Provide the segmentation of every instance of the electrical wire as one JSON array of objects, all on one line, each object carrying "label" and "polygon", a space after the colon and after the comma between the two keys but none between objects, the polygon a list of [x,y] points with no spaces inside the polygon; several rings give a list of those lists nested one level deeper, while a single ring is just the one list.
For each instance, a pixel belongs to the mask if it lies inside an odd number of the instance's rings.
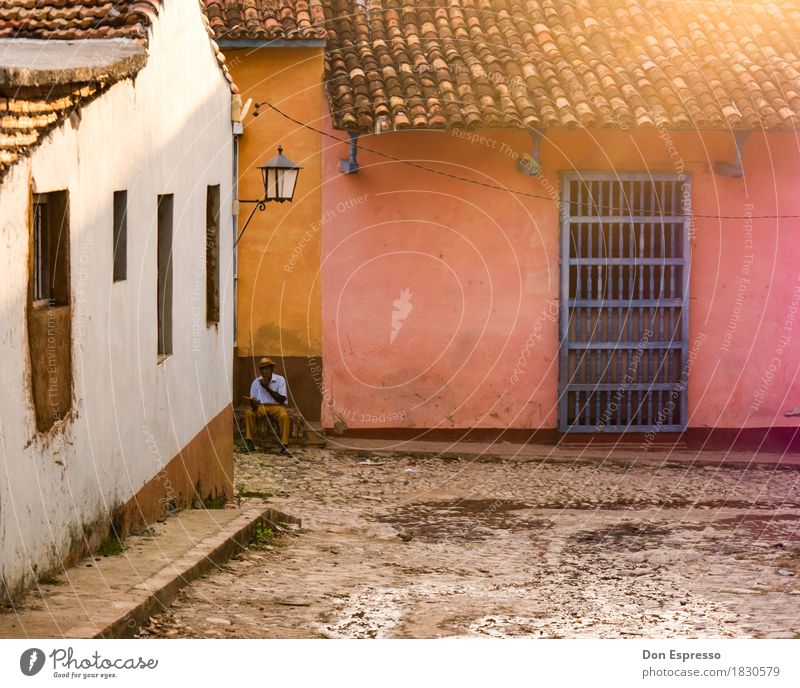
[{"label": "electrical wire", "polygon": [[[569,201],[524,191],[507,188],[502,186],[468,178],[455,174],[429,167],[420,163],[405,159],[359,144],[359,149],[405,165],[462,182],[493,190],[501,191],[522,197],[548,201],[563,205],[569,204]],[[800,214],[778,215],[742,215],[698,214],[691,213],[686,215],[687,219],[691,218],[721,220],[763,220],[800,219]],[[317,128],[303,122],[286,113],[268,101],[263,101],[256,104],[253,115],[257,117],[259,113],[259,108],[265,105],[281,116],[299,126],[335,141],[349,145],[349,141]],[[615,211],[623,217],[631,213],[627,209],[591,204],[594,210]]]}]

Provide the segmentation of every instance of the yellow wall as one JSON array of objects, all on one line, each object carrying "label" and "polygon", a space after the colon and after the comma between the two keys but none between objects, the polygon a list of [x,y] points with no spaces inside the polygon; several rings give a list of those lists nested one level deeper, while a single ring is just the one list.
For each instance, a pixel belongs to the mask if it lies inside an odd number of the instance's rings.
[{"label": "yellow wall", "polygon": [[[285,155],[302,167],[293,203],[269,203],[264,212],[257,211],[239,245],[238,334],[238,356],[319,356],[321,352],[321,303],[319,274],[320,262],[321,173],[321,136],[298,126],[264,106],[256,118],[253,105],[245,117],[239,157],[239,198],[257,199],[264,193],[260,173],[255,167],[274,156],[278,145],[283,145]],[[245,102],[251,97],[254,104],[266,100],[303,122],[319,127],[322,114],[323,98],[322,87],[323,53],[321,48],[261,48],[225,51],[229,67]],[[253,205],[241,203],[239,227],[243,227]]]}]

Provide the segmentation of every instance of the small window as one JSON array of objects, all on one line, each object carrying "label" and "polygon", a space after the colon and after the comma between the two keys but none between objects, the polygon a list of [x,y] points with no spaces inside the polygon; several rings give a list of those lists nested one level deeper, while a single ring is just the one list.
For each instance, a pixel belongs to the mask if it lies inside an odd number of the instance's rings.
[{"label": "small window", "polygon": [[67,191],[60,191],[35,195],[33,201],[33,247],[32,298],[35,303],[45,302],[54,306],[69,304],[69,244]]},{"label": "small window", "polygon": [[173,290],[172,268],[173,206],[173,194],[166,194],[158,196],[157,227],[157,307],[158,329],[158,354],[160,359],[165,358],[173,353],[172,338]]},{"label": "small window", "polygon": [[127,280],[127,191],[114,191],[113,201],[113,281],[116,282]]},{"label": "small window", "polygon": [[48,252],[47,248],[48,232],[47,212],[48,206],[46,195],[38,195],[34,201],[33,224],[33,301],[41,301],[49,298],[48,259]]},{"label": "small window", "polygon": [[69,227],[69,207],[67,190],[33,195],[31,207],[30,266],[27,318],[28,343],[31,367],[31,391],[37,431],[44,432],[68,415],[72,403],[71,326],[69,259],[70,252]]},{"label": "small window", "polygon": [[206,287],[207,297],[206,310],[208,323],[218,323],[220,318],[219,311],[219,229],[220,199],[220,185],[207,186],[206,213],[206,231],[205,236],[206,258]]}]

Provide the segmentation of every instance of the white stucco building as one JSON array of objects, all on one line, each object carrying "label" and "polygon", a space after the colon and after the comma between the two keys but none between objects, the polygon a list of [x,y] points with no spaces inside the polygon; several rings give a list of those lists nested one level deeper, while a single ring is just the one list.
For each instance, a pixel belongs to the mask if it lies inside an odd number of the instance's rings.
[{"label": "white stucco building", "polygon": [[0,595],[13,596],[44,573],[70,563],[110,535],[121,536],[179,506],[215,502],[232,495],[232,423],[230,388],[232,325],[231,287],[233,144],[231,117],[235,90],[209,32],[198,0],[147,0],[138,3],[79,0],[65,10],[44,0],[25,12],[4,0],[0,5],[0,447]]}]

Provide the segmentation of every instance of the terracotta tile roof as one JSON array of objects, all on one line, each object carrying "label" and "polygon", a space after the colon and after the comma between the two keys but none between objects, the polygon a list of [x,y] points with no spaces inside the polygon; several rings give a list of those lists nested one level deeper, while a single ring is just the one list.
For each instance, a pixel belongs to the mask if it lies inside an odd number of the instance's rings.
[{"label": "terracotta tile roof", "polygon": [[[163,0],[0,0],[0,81],[0,180],[14,163],[32,151],[50,131],[63,123],[78,109],[103,93],[118,80],[132,75],[146,64],[146,55],[139,59],[120,48],[120,43],[147,45],[150,30]],[[27,64],[19,57],[26,55],[26,43],[31,43],[46,41],[38,52],[61,52],[71,40],[68,56],[81,51],[89,44],[101,46],[94,57],[102,54],[102,46],[107,44],[108,52],[116,55],[114,63],[97,65],[90,58],[86,63],[54,68],[52,56],[35,54]],[[225,65],[225,58],[215,41],[206,16],[200,13],[218,64],[234,93],[238,92]]]},{"label": "terracotta tile roof", "polygon": [[217,38],[267,40],[281,39],[290,40],[304,39],[323,40],[327,37],[324,27],[324,14],[320,0],[204,0],[207,15]]},{"label": "terracotta tile roof", "polygon": [[128,38],[146,41],[148,29],[157,15],[161,0],[114,1],[110,0],[0,0],[0,37],[56,39],[60,40],[90,38]]},{"label": "terracotta tile roof", "polygon": [[12,97],[7,97],[0,92],[0,180],[11,166],[32,151],[50,131],[68,119],[71,114],[106,90],[105,84],[98,82],[67,87],[56,87],[48,90],[23,88],[17,90]]},{"label": "terracotta tile roof", "polygon": [[324,3],[328,40],[326,55],[326,88],[337,128],[376,131],[417,127],[600,127],[749,128],[794,129],[800,122],[800,5],[754,0],[446,0],[332,0]]},{"label": "terracotta tile roof", "polygon": [[[147,44],[149,29],[157,17],[163,0],[0,0],[0,38],[25,38],[57,40],[124,38]],[[225,65],[225,59],[215,42],[208,20],[203,13],[203,19],[219,64],[227,80],[234,84]],[[201,9],[205,10],[203,0],[199,0]]]}]

